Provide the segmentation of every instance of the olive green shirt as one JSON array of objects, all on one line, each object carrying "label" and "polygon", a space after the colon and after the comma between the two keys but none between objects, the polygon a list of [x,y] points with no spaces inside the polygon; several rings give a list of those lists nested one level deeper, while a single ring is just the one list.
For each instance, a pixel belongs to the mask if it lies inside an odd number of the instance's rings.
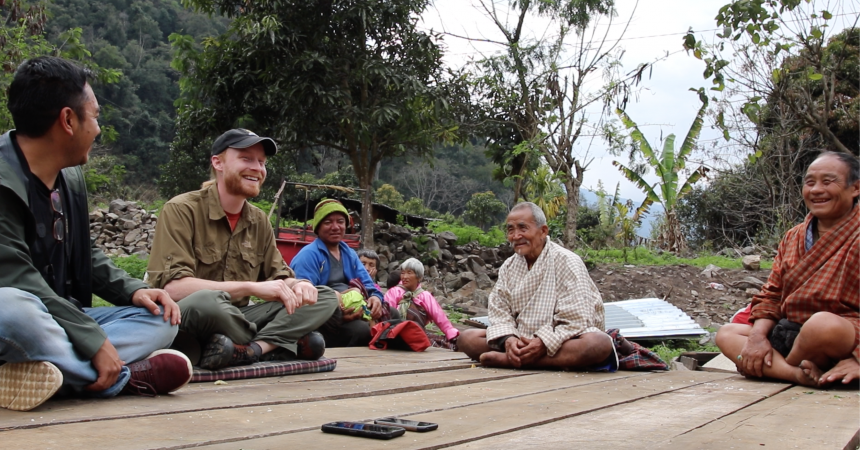
[{"label": "olive green shirt", "polygon": [[[246,201],[235,229],[231,230],[229,222],[221,205],[217,186],[214,182],[211,186],[175,197],[166,203],[158,219],[155,236],[147,269],[147,280],[153,287],[164,288],[170,281],[186,277],[191,277],[213,281],[264,281],[283,278],[294,278],[294,273],[287,265],[277,248],[272,227],[264,212]],[[249,304],[249,296],[232,300],[233,305],[240,307]]]}]

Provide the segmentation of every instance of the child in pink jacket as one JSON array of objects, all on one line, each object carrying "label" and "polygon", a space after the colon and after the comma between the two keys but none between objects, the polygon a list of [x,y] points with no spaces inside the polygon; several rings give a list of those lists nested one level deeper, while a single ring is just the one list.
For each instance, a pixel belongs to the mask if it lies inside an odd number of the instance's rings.
[{"label": "child in pink jacket", "polygon": [[456,350],[456,340],[460,332],[451,324],[445,313],[431,293],[421,288],[420,284],[424,274],[424,267],[422,263],[413,257],[401,263],[400,284],[392,288],[385,294],[384,299],[391,307],[399,311],[402,318],[414,321],[424,328],[430,322],[435,323],[444,334],[444,337],[428,333],[428,337],[434,346]]}]

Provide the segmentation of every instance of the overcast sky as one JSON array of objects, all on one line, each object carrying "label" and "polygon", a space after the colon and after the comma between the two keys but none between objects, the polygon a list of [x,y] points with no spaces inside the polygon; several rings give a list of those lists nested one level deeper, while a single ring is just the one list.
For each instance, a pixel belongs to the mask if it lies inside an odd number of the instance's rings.
[{"label": "overcast sky", "polygon": [[[620,44],[626,51],[622,61],[627,72],[641,63],[650,62],[669,53],[668,57],[655,64],[649,78],[643,79],[639,96],[628,105],[627,113],[639,125],[652,147],[661,148],[660,137],[672,133],[676,135],[677,150],[701,104],[696,93],[690,92],[688,88],[711,87],[703,78],[704,63],[683,52],[682,39],[691,26],[700,37],[713,42],[716,24],[714,19],[719,9],[729,0],[639,0],[619,0],[615,3],[618,14],[610,28],[610,36],[618,37],[622,32],[627,19],[632,18]],[[478,7],[477,0],[435,0],[434,4],[422,17],[421,27],[472,38],[501,40],[496,27]],[[639,202],[645,197],[639,189],[625,179],[611,163],[614,158],[626,163],[626,156],[616,158],[605,154],[605,142],[595,141],[589,153],[594,159],[584,176],[583,188],[595,189],[601,179],[607,191],[613,192],[616,184],[621,181],[621,196]],[[497,45],[446,36],[443,41],[446,48],[445,62],[452,67],[459,67],[474,59],[500,51]],[[710,128],[708,120],[700,138],[700,143],[720,139],[721,134]],[[547,21],[533,20],[529,29],[532,33],[546,33]],[[860,0],[838,0],[839,5],[849,11],[858,11],[857,5]],[[507,1],[501,0],[499,5],[507,5]]]}]

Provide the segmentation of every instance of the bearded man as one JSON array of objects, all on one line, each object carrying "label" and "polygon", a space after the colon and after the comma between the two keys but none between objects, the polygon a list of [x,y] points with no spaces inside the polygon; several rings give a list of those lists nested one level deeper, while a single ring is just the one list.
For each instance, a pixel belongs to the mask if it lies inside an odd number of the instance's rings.
[{"label": "bearded man", "polygon": [[736,323],[724,325],[717,334],[716,343],[724,354],[735,362],[739,372],[749,377],[768,377],[819,388],[838,381],[847,383],[860,378],[860,255],[860,209],[857,205],[860,194],[860,163],[855,156],[845,153],[823,152],[809,167],[805,176],[802,194],[809,213],[804,221],[787,232],[780,243],[768,281],[753,299],[749,325]]},{"label": "bearded man", "polygon": [[[324,286],[315,286],[307,280],[297,279],[278,251],[272,227],[265,213],[246,200],[258,196],[266,175],[266,159],[278,151],[273,140],[243,129],[233,129],[222,134],[213,144],[211,159],[212,180],[204,183],[202,189],[177,196],[166,203],[158,221],[146,277],[152,285],[165,289],[178,303],[183,320],[174,347],[182,350],[202,368],[213,370],[225,367],[251,364],[260,360],[317,359],[324,353],[325,345],[322,336],[315,332],[332,314],[338,303],[335,292]],[[258,305],[249,300],[252,296],[264,301]]]}]

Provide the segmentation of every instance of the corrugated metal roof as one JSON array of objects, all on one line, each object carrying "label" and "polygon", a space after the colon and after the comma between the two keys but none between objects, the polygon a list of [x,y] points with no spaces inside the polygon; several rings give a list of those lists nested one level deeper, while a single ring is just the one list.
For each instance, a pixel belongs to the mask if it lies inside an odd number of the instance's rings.
[{"label": "corrugated metal roof", "polygon": [[[666,301],[655,298],[648,298],[604,303],[605,313],[605,324],[607,329],[618,328],[623,337],[635,340],[697,338],[709,333],[680,309]],[[473,318],[469,320],[489,326],[489,320],[487,316]]]},{"label": "corrugated metal roof", "polygon": [[606,328],[619,328],[622,336],[632,339],[691,338],[699,337],[709,333],[695,321],[680,309],[666,301],[655,298],[648,298],[604,303]]}]

